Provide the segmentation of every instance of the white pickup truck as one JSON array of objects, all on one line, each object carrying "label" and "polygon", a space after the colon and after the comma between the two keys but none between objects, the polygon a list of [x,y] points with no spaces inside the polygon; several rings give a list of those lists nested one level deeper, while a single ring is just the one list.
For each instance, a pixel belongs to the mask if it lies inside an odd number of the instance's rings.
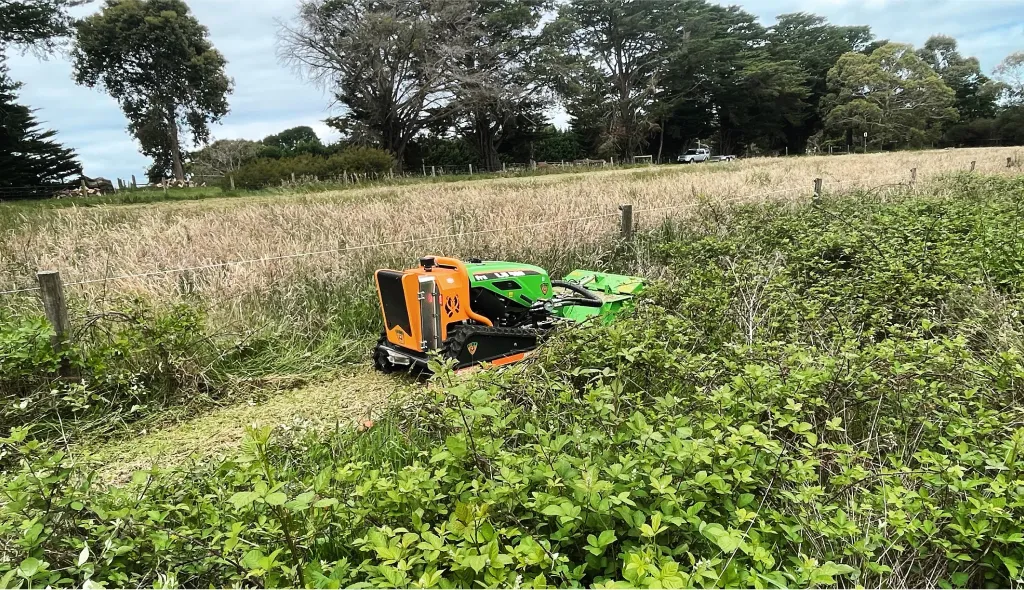
[{"label": "white pickup truck", "polygon": [[698,149],[690,149],[678,156],[677,161],[681,163],[689,164],[694,163],[705,162],[710,159],[710,150],[703,148]]}]

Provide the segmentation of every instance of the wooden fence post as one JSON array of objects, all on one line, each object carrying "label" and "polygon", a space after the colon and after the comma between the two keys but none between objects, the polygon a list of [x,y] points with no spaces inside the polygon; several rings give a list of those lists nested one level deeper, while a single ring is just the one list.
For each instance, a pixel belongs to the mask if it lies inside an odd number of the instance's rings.
[{"label": "wooden fence post", "polygon": [[976,165],[976,161],[971,161],[970,170],[970,172],[974,172],[975,170]]},{"label": "wooden fence post", "polygon": [[823,180],[820,178],[815,178],[814,181],[814,192],[812,198],[813,202],[817,202],[821,199],[822,191]]},{"label": "wooden fence post", "polygon": [[394,177],[393,167],[391,168],[389,168],[389,179],[393,179]]},{"label": "wooden fence post", "polygon": [[[1011,157],[1007,157],[1007,161],[1006,166],[1008,168],[1012,167],[1012,159]],[[83,182],[84,184],[84,181]]]},{"label": "wooden fence post", "polygon": [[167,195],[168,191],[168,183],[167,179],[164,179],[162,185],[163,183],[163,189],[165,196]]},{"label": "wooden fence post", "polygon": [[291,172],[291,182],[294,184],[296,181],[296,176],[294,172]]},{"label": "wooden fence post", "polygon": [[425,164],[426,163],[422,164],[422,174],[425,178],[426,174],[426,169]]},{"label": "wooden fence post", "polygon": [[633,231],[633,213],[631,204],[621,204],[619,208],[621,215],[620,227],[621,237],[624,241],[628,241],[632,239]]},{"label": "wooden fence post", "polygon": [[468,165],[469,171],[469,176],[472,176],[473,174],[473,167],[471,163]]},{"label": "wooden fence post", "polygon": [[63,356],[63,351],[70,338],[70,325],[62,281],[59,271],[38,271],[37,276],[46,317],[50,321],[55,333],[51,341],[55,351],[62,356],[60,373],[65,377],[70,376],[71,372],[67,358]]},{"label": "wooden fence post", "polygon": [[235,190],[235,180],[233,175],[229,175],[229,182],[230,190],[233,191]]},{"label": "wooden fence post", "polygon": [[137,189],[137,183],[135,175],[133,173],[132,178],[132,187],[133,189]]},{"label": "wooden fence post", "polygon": [[506,172],[507,168],[506,167],[506,163],[504,162],[502,162],[502,172]]},{"label": "wooden fence post", "polygon": [[431,176],[434,177],[436,176],[436,168],[433,164],[431,167]]},{"label": "wooden fence post", "polygon": [[911,176],[910,181],[911,187],[912,187],[916,185],[917,175],[917,168],[913,168],[909,171]]}]

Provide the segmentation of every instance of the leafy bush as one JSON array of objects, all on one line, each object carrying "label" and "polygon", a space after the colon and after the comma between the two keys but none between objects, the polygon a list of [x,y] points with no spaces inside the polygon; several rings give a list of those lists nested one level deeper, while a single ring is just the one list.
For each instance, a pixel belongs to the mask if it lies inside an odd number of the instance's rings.
[{"label": "leafy bush", "polygon": [[396,165],[394,159],[389,152],[377,148],[361,146],[356,146],[345,149],[337,155],[331,158],[332,165],[338,169],[352,173],[367,175],[385,175]]},{"label": "leafy bush", "polygon": [[195,403],[200,398],[217,395],[217,368],[237,361],[245,349],[243,345],[221,346],[208,337],[203,315],[193,307],[183,304],[159,311],[137,301],[119,311],[89,317],[73,344],[60,354],[51,345],[52,327],[42,318],[7,319],[0,322],[0,428],[4,430],[31,423],[37,436],[68,435],[83,430],[98,434],[114,426],[142,417],[158,408]]},{"label": "leafy bush", "polygon": [[[291,182],[293,173],[297,179],[308,181],[316,179],[322,181],[339,180],[343,174],[355,174],[381,176],[388,173],[394,167],[394,161],[390,154],[385,151],[368,147],[351,147],[327,158],[318,155],[304,154],[292,157],[262,158],[246,164],[233,173],[236,188],[257,189],[280,185],[283,182]],[[229,179],[225,179],[225,187],[230,183]]]}]

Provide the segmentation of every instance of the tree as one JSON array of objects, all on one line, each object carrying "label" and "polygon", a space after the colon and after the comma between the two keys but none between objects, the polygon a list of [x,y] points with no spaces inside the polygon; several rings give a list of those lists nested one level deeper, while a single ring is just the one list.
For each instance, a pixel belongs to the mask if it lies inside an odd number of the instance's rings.
[{"label": "tree", "polygon": [[53,141],[56,131],[41,129],[30,108],[18,103],[17,91],[20,86],[8,77],[6,69],[0,65],[0,172],[0,186],[17,187],[33,186],[64,183],[69,177],[82,174],[74,152]]},{"label": "tree", "polygon": [[475,13],[469,28],[465,32],[467,49],[463,60],[450,62],[456,86],[454,103],[456,124],[473,142],[478,153],[477,163],[483,169],[494,170],[500,168],[499,151],[505,141],[511,138],[522,140],[528,135],[538,135],[544,123],[542,112],[546,96],[546,87],[537,61],[543,46],[536,31],[543,13],[549,6],[549,0],[474,0],[472,6]]},{"label": "tree", "polygon": [[783,146],[786,126],[800,121],[808,107],[803,99],[808,95],[803,76],[796,61],[772,58],[765,42],[767,32],[752,15],[734,6],[727,7],[698,0],[687,0],[675,4],[659,17],[662,37],[667,45],[665,76],[657,101],[667,106],[662,136],[670,138],[672,148],[692,147],[694,140],[713,139],[719,151],[726,153],[744,152],[751,146],[766,147]]},{"label": "tree", "polygon": [[85,3],[88,0],[0,0],[0,54],[7,46],[15,46],[47,53],[55,49],[59,38],[67,36],[72,32],[72,22],[67,12],[68,8]]},{"label": "tree", "polygon": [[566,100],[568,113],[577,121],[600,125],[601,132],[598,153],[628,158],[638,154],[647,143],[650,133],[657,128],[656,98],[665,60],[663,44],[667,37],[659,33],[660,16],[671,6],[639,0],[572,0],[560,7],[557,18],[547,26],[547,37],[565,52],[564,81],[561,85],[561,93]]},{"label": "tree", "polygon": [[168,150],[174,177],[180,180],[184,178],[182,159],[182,131],[189,133],[193,143],[205,143],[209,137],[209,125],[220,120],[228,111],[227,95],[231,92],[232,83],[225,73],[225,59],[210,43],[207,30],[191,14],[183,0],[107,0],[101,11],[79,22],[73,56],[75,81],[90,87],[101,86],[119,103],[130,123],[129,129],[142,145],[144,153],[161,153]]},{"label": "tree", "polygon": [[808,91],[804,100],[806,106],[798,120],[785,123],[783,131],[786,143],[793,152],[804,152],[808,139],[823,128],[824,123],[819,106],[827,91],[827,73],[844,53],[861,51],[871,41],[872,35],[868,26],[838,26],[830,24],[824,17],[806,13],[792,13],[778,16],[776,24],[767,31],[768,50],[772,60],[796,62],[802,73]]},{"label": "tree", "polygon": [[964,57],[959,53],[956,40],[950,36],[937,35],[929,38],[918,54],[942,79],[955,93],[955,107],[959,114],[959,120],[964,123],[984,118],[993,118],[996,113],[1000,87],[981,72],[979,61],[973,57]]},{"label": "tree", "polygon": [[475,14],[465,0],[302,0],[295,23],[283,27],[281,37],[283,58],[332,91],[338,102],[345,107],[344,115],[327,120],[353,143],[372,143],[392,152],[400,166],[410,142],[429,125],[450,116],[456,85],[451,75],[450,64],[460,62],[466,55],[465,34]]},{"label": "tree", "polygon": [[995,68],[994,73],[997,78],[1004,86],[1005,98],[1010,104],[1019,105],[1024,105],[1024,51],[1012,53],[1008,56]]},{"label": "tree", "polygon": [[286,151],[294,150],[298,146],[304,144],[310,144],[323,145],[320,139],[312,128],[308,126],[298,126],[269,136],[263,139],[263,145],[276,147]]},{"label": "tree", "polygon": [[226,176],[248,163],[256,159],[260,153],[262,147],[261,142],[239,139],[237,140],[217,140],[206,146],[192,155],[191,171],[195,174],[201,176]]},{"label": "tree", "polygon": [[908,45],[889,43],[877,49],[869,55],[850,53],[843,55],[828,74],[829,93],[823,101],[826,127],[831,133],[868,132],[868,141],[875,145],[904,145],[921,146],[938,139],[944,124],[957,120],[958,115],[954,107],[955,94],[929,66]]}]

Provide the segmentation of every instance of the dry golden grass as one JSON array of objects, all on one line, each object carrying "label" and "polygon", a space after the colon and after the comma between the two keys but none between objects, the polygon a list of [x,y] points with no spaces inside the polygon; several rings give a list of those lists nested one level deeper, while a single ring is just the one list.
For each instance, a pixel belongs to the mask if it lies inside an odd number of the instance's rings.
[{"label": "dry golden grass", "polygon": [[[16,226],[0,239],[0,290],[32,285],[36,268],[61,269],[66,283],[261,258],[379,244],[383,246],[194,271],[184,279],[212,298],[226,302],[280,288],[298,273],[322,273],[326,281],[366,280],[377,265],[409,266],[420,254],[483,255],[494,258],[522,256],[524,252],[574,252],[581,255],[617,230],[619,203],[633,203],[639,226],[649,226],[666,216],[684,216],[689,206],[703,199],[713,202],[810,199],[813,178],[824,178],[826,191],[909,181],[911,168],[916,168],[919,183],[953,171],[966,171],[974,160],[980,173],[1018,173],[1006,167],[1006,158],[1018,153],[1011,147],[847,156],[741,160],[734,163],[603,171],[575,174],[347,190],[307,196],[273,196],[127,206],[56,209]],[[182,273],[173,272],[69,287],[78,296],[93,298],[108,292],[133,292],[161,298],[173,296],[182,289]],[[529,225],[577,218],[586,219],[522,228]],[[429,236],[486,232],[433,239]]]}]

